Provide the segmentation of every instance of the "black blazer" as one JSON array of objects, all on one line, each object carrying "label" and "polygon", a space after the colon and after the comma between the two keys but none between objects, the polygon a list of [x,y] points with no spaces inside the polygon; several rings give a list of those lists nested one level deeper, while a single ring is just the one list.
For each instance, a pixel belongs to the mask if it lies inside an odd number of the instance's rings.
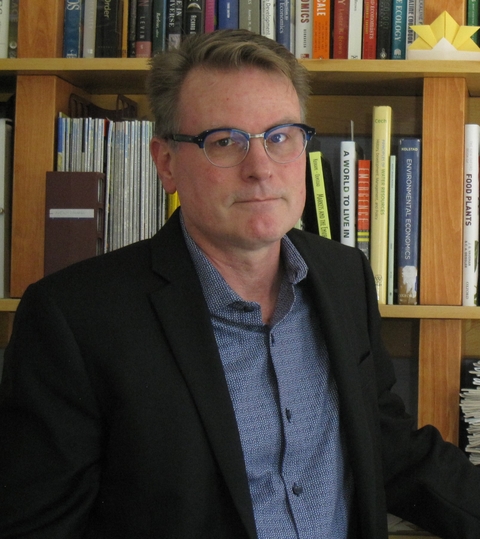
[{"label": "black blazer", "polygon": [[[235,418],[202,291],[175,215],[154,238],[73,266],[33,284],[26,292],[17,311],[12,338],[5,355],[5,370],[0,392],[0,537],[47,539],[99,538],[118,539],[256,538],[255,524]],[[318,310],[340,396],[341,411],[355,483],[355,511],[358,539],[386,539],[386,510],[413,521],[443,537],[469,539],[480,538],[480,474],[455,447],[441,441],[437,431],[430,427],[411,433],[412,421],[405,413],[401,401],[389,391],[395,376],[380,337],[380,321],[369,264],[359,250],[294,230],[289,234],[310,268],[305,284]]]}]

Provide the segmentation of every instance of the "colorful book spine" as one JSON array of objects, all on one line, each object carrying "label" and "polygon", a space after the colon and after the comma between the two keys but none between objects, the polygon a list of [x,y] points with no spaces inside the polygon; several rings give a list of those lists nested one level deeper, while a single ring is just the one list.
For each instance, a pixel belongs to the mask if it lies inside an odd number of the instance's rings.
[{"label": "colorful book spine", "polygon": [[479,175],[480,135],[480,126],[476,124],[466,124],[465,129],[464,190],[464,235],[463,258],[463,294],[462,301],[463,305],[472,306],[477,305],[478,268],[479,240]]},{"label": "colorful book spine", "polygon": [[391,40],[392,18],[392,0],[378,0],[377,31],[377,51],[376,55],[377,59],[391,59]]},{"label": "colorful book spine", "polygon": [[392,29],[391,34],[392,38],[391,51],[391,59],[405,59],[406,55],[407,31],[407,12],[408,8],[407,4],[407,0],[394,0],[392,8]]},{"label": "colorful book spine", "polygon": [[261,0],[261,35],[262,35],[271,39],[274,40],[276,39],[275,26],[275,2],[272,0]]},{"label": "colorful book spine", "polygon": [[198,0],[194,1],[190,0],[185,0],[184,7],[184,34],[187,35],[202,33],[204,32],[204,17],[205,13],[204,0]]},{"label": "colorful book spine", "polygon": [[363,38],[362,59],[376,59],[377,28],[378,0],[364,0],[364,23]]},{"label": "colorful book spine", "polygon": [[[479,0],[467,0],[467,22],[466,20],[468,26],[478,26],[480,21],[479,10]],[[470,37],[474,42],[478,44],[479,40],[478,39],[478,31]]]},{"label": "colorful book spine", "polygon": [[312,49],[313,58],[318,59],[330,59],[331,25],[331,0],[314,0],[313,21],[313,51]]},{"label": "colorful book spine", "polygon": [[397,274],[398,304],[407,305],[418,305],[420,224],[421,144],[421,140],[417,138],[406,138],[399,141],[398,156],[397,198],[396,209],[397,216],[396,221],[396,236]]},{"label": "colorful book spine", "polygon": [[239,0],[218,0],[217,4],[218,20],[218,29],[239,29]]},{"label": "colorful book spine", "polygon": [[365,255],[368,259],[370,256],[370,184],[371,162],[369,159],[361,159],[358,161],[357,184],[357,246]]},{"label": "colorful book spine", "polygon": [[168,3],[167,8],[168,23],[167,21],[167,49],[172,50],[179,47],[181,43],[182,37],[183,15],[183,0],[167,0]]},{"label": "colorful book spine", "polygon": [[307,59],[312,58],[313,52],[313,0],[306,0],[301,2],[299,1],[295,3],[295,57],[301,59]]},{"label": "colorful book spine", "polygon": [[95,57],[96,22],[97,12],[97,0],[85,0],[84,9],[83,39],[83,58],[91,58]]},{"label": "colorful book spine", "polygon": [[362,59],[363,28],[363,0],[350,0],[349,13],[348,38],[348,59]]},{"label": "colorful book spine", "polygon": [[391,147],[391,136],[392,110],[390,106],[373,106],[372,142],[372,178],[371,185],[372,193],[370,251],[370,262],[374,276],[378,300],[380,304],[386,304],[387,294],[388,226],[389,178]]},{"label": "colorful book spine", "polygon": [[350,0],[334,0],[333,34],[333,59],[348,59],[348,42],[349,10]]},{"label": "colorful book spine", "polygon": [[390,155],[390,161],[389,184],[389,204],[388,227],[388,242],[387,265],[387,304],[392,305],[394,304],[395,292],[395,220],[396,186],[397,164],[396,155]]},{"label": "colorful book spine", "polygon": [[[261,29],[260,16],[260,0],[241,0],[239,3],[239,28],[250,30],[256,33],[260,33]],[[277,0],[277,21],[279,16],[279,5],[290,5],[290,0]]]},{"label": "colorful book spine", "polygon": [[167,7],[166,0],[153,0],[153,14],[152,18],[153,22],[152,41],[152,55],[165,51],[167,47]]},{"label": "colorful book spine", "polygon": [[[82,17],[83,5],[82,0],[65,0],[64,25],[63,58],[80,58],[82,55]],[[1,52],[0,53],[0,57],[2,57]]]},{"label": "colorful book spine", "polygon": [[356,178],[358,157],[357,146],[354,141],[341,141],[340,148],[340,174],[341,178],[340,183],[340,240],[342,244],[354,247],[356,246],[356,206],[357,198],[356,194],[357,182]]},{"label": "colorful book spine", "polygon": [[322,165],[322,155],[320,151],[309,152],[309,160],[313,189],[319,235],[331,239],[332,237],[330,224],[326,191]]},{"label": "colorful book spine", "polygon": [[[210,33],[214,31],[216,26],[216,0],[205,0],[205,8],[204,31],[206,33]],[[254,0],[246,0],[249,2]]]},{"label": "colorful book spine", "polygon": [[292,23],[291,25],[292,15],[291,10],[292,4],[291,0],[277,0],[276,5],[276,41],[284,46],[293,53],[294,51],[294,45],[292,37]]},{"label": "colorful book spine", "polygon": [[415,33],[411,27],[416,24],[415,15],[416,17],[416,0],[407,0],[407,16],[406,27],[407,25],[406,34],[406,51],[411,44],[412,44],[415,39]]}]

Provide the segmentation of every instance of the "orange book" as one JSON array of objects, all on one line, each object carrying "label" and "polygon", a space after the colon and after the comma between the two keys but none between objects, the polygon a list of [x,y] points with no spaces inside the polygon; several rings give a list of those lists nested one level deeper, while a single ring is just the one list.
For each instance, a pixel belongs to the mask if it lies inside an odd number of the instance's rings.
[{"label": "orange book", "polygon": [[331,25],[331,0],[314,0],[313,21],[313,59],[330,59]]}]

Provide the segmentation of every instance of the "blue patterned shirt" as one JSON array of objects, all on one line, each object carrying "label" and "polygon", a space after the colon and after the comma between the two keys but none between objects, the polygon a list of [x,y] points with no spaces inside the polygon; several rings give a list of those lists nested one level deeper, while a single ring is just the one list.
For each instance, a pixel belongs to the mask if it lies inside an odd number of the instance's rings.
[{"label": "blue patterned shirt", "polygon": [[234,292],[183,228],[187,244],[200,279],[209,310],[238,426],[259,539],[347,539],[351,497],[351,479],[341,434],[337,389],[329,365],[328,354],[316,312],[300,283],[306,276],[308,269],[302,257],[287,237],[282,239],[282,253],[285,273],[271,325],[263,324],[260,306],[253,302],[247,302]]}]

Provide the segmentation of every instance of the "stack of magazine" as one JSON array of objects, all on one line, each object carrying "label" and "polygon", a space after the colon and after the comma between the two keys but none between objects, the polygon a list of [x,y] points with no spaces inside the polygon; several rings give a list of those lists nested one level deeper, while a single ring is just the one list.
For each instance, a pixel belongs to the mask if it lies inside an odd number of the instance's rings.
[{"label": "stack of magazine", "polygon": [[468,455],[472,463],[476,465],[480,464],[480,360],[472,361],[465,359],[462,365],[462,386],[460,396],[461,417],[460,436],[460,445]]}]

